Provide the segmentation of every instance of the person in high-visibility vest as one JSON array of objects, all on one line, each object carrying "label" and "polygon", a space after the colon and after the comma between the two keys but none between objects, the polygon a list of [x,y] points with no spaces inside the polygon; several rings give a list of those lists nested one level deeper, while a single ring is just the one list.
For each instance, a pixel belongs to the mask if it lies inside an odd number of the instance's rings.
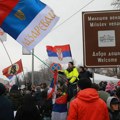
[{"label": "person in high-visibility vest", "polygon": [[73,62],[69,62],[68,64],[68,68],[67,69],[58,71],[59,74],[64,74],[66,76],[68,83],[68,101],[77,94],[77,82],[79,74],[79,73],[76,67],[74,66]]}]

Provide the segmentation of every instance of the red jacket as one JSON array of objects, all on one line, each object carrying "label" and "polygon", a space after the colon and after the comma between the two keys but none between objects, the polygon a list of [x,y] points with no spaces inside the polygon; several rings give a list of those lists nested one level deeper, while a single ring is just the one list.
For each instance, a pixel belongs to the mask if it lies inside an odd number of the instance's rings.
[{"label": "red jacket", "polygon": [[78,94],[76,98],[72,101],[70,102],[70,106],[68,114],[68,116],[67,120],[110,120],[109,117],[107,106],[105,102],[101,99],[99,97],[98,92],[94,89],[90,88],[86,88],[88,89],[81,90]]}]

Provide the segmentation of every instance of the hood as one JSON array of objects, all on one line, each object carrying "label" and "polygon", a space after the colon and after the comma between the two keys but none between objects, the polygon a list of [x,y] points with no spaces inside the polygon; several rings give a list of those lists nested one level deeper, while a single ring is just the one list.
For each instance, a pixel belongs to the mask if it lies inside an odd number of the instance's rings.
[{"label": "hood", "polygon": [[5,86],[1,83],[0,84],[0,95],[4,94],[6,89],[5,90]]},{"label": "hood", "polygon": [[110,94],[108,92],[104,91],[100,90],[102,91],[98,91],[99,95],[99,97],[105,101],[106,102],[108,98],[109,96],[110,98]]},{"label": "hood", "polygon": [[85,88],[87,89],[80,90],[79,94],[78,92],[77,98],[83,101],[89,102],[93,102],[99,99],[99,97],[98,93],[95,89],[91,88]]},{"label": "hood", "polygon": [[109,96],[111,97],[108,97],[107,101],[106,104],[107,102],[107,106],[111,111],[111,107],[110,104],[113,98],[117,99],[117,98],[113,96]]}]

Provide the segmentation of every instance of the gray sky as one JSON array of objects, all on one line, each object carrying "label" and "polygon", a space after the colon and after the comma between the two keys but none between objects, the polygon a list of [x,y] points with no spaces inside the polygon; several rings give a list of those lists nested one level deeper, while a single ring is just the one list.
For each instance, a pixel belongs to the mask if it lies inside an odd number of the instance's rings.
[{"label": "gray sky", "polygon": [[[75,60],[75,64],[78,65],[82,65],[83,63],[83,49],[82,44],[83,46],[82,39],[82,19],[81,19],[83,10],[84,11],[92,11],[107,10],[111,10],[115,9],[111,5],[112,0],[95,0],[90,4],[79,12],[66,22],[57,28],[56,27],[60,24],[64,22],[64,21],[75,13],[86,5],[93,0],[41,0],[53,9],[56,15],[60,17],[60,19],[56,26],[52,29],[54,29],[35,47],[35,52],[34,54],[44,61],[48,58],[46,50],[46,45],[50,45],[52,46],[59,45],[70,44],[72,55],[73,59]],[[31,61],[31,54],[30,56],[22,55],[22,46],[13,39],[8,35],[7,37],[8,39],[4,44],[7,49],[8,52],[13,63],[19,60],[20,59],[22,59],[22,61],[25,73],[26,72],[31,71],[32,66]],[[8,57],[2,44],[0,42],[0,57],[1,61],[0,68],[0,76],[2,76],[2,70],[10,65],[11,65],[10,61]],[[41,65],[44,65],[39,60],[35,58],[35,64],[34,62],[35,68],[35,70],[39,70]]]}]

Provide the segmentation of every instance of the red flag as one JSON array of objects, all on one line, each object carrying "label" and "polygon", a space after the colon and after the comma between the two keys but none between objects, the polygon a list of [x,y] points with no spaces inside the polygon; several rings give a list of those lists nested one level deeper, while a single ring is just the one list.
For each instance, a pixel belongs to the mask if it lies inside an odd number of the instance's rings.
[{"label": "red flag", "polygon": [[23,70],[22,62],[21,59],[20,60],[8,67],[4,69],[3,69],[2,73],[3,71],[3,76],[4,74],[7,78],[11,79],[13,76],[18,74],[22,72]]}]

